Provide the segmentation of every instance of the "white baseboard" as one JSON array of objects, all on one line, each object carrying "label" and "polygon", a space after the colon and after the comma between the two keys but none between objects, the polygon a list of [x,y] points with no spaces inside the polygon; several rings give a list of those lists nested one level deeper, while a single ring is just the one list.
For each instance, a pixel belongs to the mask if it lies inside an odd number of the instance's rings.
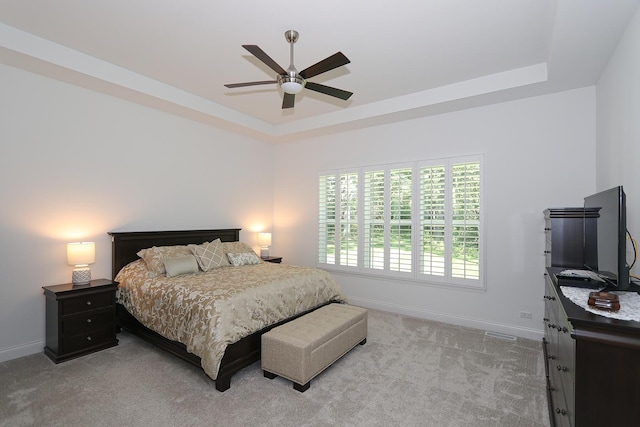
[{"label": "white baseboard", "polygon": [[541,341],[544,335],[544,331],[527,328],[484,321],[484,320],[462,317],[420,309],[413,307],[404,306],[362,298],[348,296],[349,303],[357,306],[410,316],[424,319],[431,320],[463,326],[481,330],[516,336],[518,337]]},{"label": "white baseboard", "polygon": [[45,340],[40,340],[34,342],[21,345],[4,349],[0,349],[0,363],[3,362],[38,353],[42,352],[45,345]]}]

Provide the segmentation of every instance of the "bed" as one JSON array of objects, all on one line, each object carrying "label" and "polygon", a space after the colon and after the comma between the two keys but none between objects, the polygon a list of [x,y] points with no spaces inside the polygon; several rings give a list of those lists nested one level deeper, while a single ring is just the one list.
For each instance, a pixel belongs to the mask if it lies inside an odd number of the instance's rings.
[{"label": "bed", "polygon": [[[253,290],[245,295],[238,291],[233,298],[240,298],[253,304],[248,315],[242,312],[245,307],[236,305],[239,300],[214,302],[206,307],[231,307],[211,321],[206,333],[198,332],[205,337],[214,336],[212,345],[199,346],[196,352],[190,337],[197,334],[181,332],[182,339],[172,335],[172,330],[166,331],[154,324],[152,315],[143,316],[126,296],[125,291],[132,279],[128,274],[150,262],[140,260],[138,252],[147,248],[186,245],[204,245],[217,239],[223,242],[238,242],[240,229],[135,232],[109,232],[112,239],[112,277],[120,279],[119,299],[116,307],[118,328],[123,329],[203,369],[208,376],[213,379],[217,390],[224,391],[230,387],[231,378],[236,372],[260,359],[261,335],[274,327],[292,320],[331,302],[345,302],[346,298],[340,289],[329,282],[329,288],[311,292],[316,301],[293,305],[292,301],[299,300],[301,290],[307,292],[308,274],[330,277],[320,270],[278,264],[262,263],[258,265],[222,267],[205,273],[200,271],[192,276],[184,275],[171,279],[160,275],[155,279],[147,279],[142,289],[152,295],[156,280],[160,283],[168,282],[184,288],[193,283],[194,289],[199,289],[199,280],[206,280],[209,274],[219,280],[226,274],[235,281],[228,286],[239,287],[245,272],[264,277],[265,283],[259,283],[248,275],[247,284]],[[266,305],[265,298],[278,298],[279,310],[269,310],[270,319],[257,321],[252,317]],[[241,325],[245,328],[232,334],[234,338],[216,339],[224,333],[214,329],[213,325]],[[284,282],[269,282],[267,278],[280,274],[289,276]],[[202,347],[216,349],[210,353],[200,351]],[[178,321],[165,315],[163,322]],[[240,311],[240,319],[230,318]],[[176,317],[180,317],[185,309],[181,308]],[[250,323],[254,330],[247,327],[245,321]],[[277,311],[280,317],[276,318],[272,311]],[[312,286],[326,287],[326,283]],[[156,296],[155,306],[161,298]],[[275,295],[266,297],[268,291]],[[225,334],[229,328],[223,327]],[[236,243],[223,243],[228,246]],[[166,308],[175,311],[175,307]],[[249,300],[255,298],[255,303]]]}]

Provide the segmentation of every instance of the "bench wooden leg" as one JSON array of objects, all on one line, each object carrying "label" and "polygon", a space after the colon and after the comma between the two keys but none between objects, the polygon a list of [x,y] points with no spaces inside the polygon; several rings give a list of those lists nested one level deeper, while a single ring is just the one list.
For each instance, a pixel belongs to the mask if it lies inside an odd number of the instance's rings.
[{"label": "bench wooden leg", "polygon": [[304,392],[309,389],[311,381],[310,383],[310,381],[303,385],[293,382],[293,388],[298,391],[300,392]]},{"label": "bench wooden leg", "polygon": [[269,372],[265,370],[264,372],[263,370],[264,377],[265,377],[269,379],[273,379],[277,377],[277,375],[273,373]]}]

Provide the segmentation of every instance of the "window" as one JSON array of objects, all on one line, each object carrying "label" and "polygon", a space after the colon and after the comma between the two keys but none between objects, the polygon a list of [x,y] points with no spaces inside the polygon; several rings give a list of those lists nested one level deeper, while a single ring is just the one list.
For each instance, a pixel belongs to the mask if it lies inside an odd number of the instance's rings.
[{"label": "window", "polygon": [[324,172],[319,175],[319,232],[318,263],[322,267],[417,280],[483,288],[481,239],[482,223],[481,182],[482,156],[468,156],[402,164]]}]

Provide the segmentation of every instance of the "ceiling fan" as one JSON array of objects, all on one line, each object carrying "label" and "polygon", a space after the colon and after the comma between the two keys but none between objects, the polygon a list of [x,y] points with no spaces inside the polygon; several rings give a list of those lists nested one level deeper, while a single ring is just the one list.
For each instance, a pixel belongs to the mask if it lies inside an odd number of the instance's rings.
[{"label": "ceiling fan", "polygon": [[294,43],[298,40],[299,34],[296,30],[289,30],[285,32],[285,37],[290,46],[290,63],[289,68],[285,70],[279,65],[260,48],[256,45],[241,45],[248,51],[278,74],[277,80],[260,81],[230,84],[224,84],[228,88],[233,88],[276,83],[283,89],[284,95],[282,109],[293,108],[295,100],[295,95],[305,88],[344,100],[348,99],[353,93],[325,85],[308,81],[308,79],[331,70],[350,63],[350,60],[342,53],[338,52],[303,70],[298,72],[294,65]]}]

